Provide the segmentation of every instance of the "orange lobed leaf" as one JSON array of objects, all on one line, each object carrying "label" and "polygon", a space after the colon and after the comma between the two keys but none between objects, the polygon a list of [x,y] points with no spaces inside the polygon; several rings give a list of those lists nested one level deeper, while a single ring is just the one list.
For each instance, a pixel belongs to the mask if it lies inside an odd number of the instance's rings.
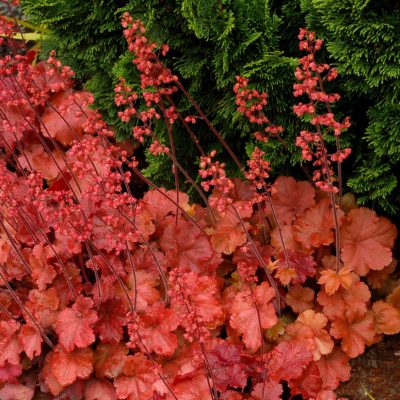
[{"label": "orange lobed leaf", "polygon": [[399,310],[400,308],[400,286],[397,286],[393,291],[388,297],[387,299],[388,303],[392,304],[393,306],[398,308]]},{"label": "orange lobed leaf", "polygon": [[[129,296],[133,304],[135,300],[135,292],[136,294],[136,306],[138,311],[144,311],[147,307],[160,299],[160,292],[156,288],[159,283],[158,277],[143,270],[136,270],[135,274],[131,271],[128,276],[125,280],[127,284]],[[126,298],[121,287],[118,283],[115,283],[115,289],[119,296],[126,300]],[[134,286],[136,281],[136,287]]]},{"label": "orange lobed leaf", "polygon": [[351,319],[355,316],[363,316],[367,311],[367,304],[371,296],[368,286],[364,283],[356,280],[348,290],[341,287],[334,293],[331,295],[327,294],[324,288],[319,291],[317,298],[318,303],[323,307],[323,312],[331,321],[345,317]]},{"label": "orange lobed leaf", "polygon": [[101,380],[93,378],[91,378],[86,381],[85,380],[84,397],[85,400],[117,400],[117,395],[115,390],[111,382],[105,380]]},{"label": "orange lobed leaf", "polygon": [[48,263],[48,259],[55,253],[52,253],[48,246],[44,246],[42,242],[33,248],[29,258],[29,263],[32,270],[32,279],[36,284],[39,290],[43,290],[47,288],[47,285],[51,283],[57,274],[53,266]]},{"label": "orange lobed leaf", "polygon": [[324,355],[330,354],[334,346],[333,340],[325,329],[324,329],[328,322],[328,320],[325,315],[321,313],[317,313],[313,310],[306,310],[300,314],[295,322],[287,326],[286,329],[287,334],[291,336],[291,340],[302,344],[313,353],[314,360],[319,360],[323,354]]},{"label": "orange lobed leaf", "polygon": [[329,355],[321,357],[321,359],[317,361],[317,365],[322,379],[322,388],[328,390],[334,390],[338,387],[340,382],[344,382],[350,379],[351,372],[351,368],[349,364],[349,358],[340,348],[336,347]]},{"label": "orange lobed leaf", "polygon": [[54,324],[54,328],[58,336],[59,342],[65,351],[69,352],[73,351],[75,347],[84,348],[95,342],[95,337],[92,326],[98,319],[96,312],[92,310],[93,302],[90,298],[79,296],[72,308],[67,307],[59,314]]},{"label": "orange lobed leaf", "polygon": [[190,222],[180,220],[175,225],[175,219],[171,219],[169,224],[165,229],[159,241],[161,247],[166,253],[167,259],[170,264],[177,267],[182,271],[188,272],[190,271],[199,272],[203,272],[208,269],[207,262],[213,257],[214,253],[209,238],[204,234]]},{"label": "orange lobed leaf", "polygon": [[46,328],[52,325],[56,319],[59,313],[58,311],[60,304],[60,300],[57,294],[57,290],[53,287],[46,290],[41,291],[34,289],[30,291],[29,295],[29,299],[26,303],[27,308],[33,311],[34,316],[38,321],[42,328]]},{"label": "orange lobed leaf", "polygon": [[41,345],[43,341],[42,337],[36,327],[26,324],[21,327],[19,335],[19,339],[27,356],[32,360],[35,356],[39,356],[41,353],[42,347]]},{"label": "orange lobed leaf", "polygon": [[[168,197],[176,201],[176,191],[172,190],[167,191],[163,188],[160,188],[161,191],[169,197],[164,196],[155,190],[151,190],[147,191],[143,198],[143,205],[146,210],[150,213],[155,224],[165,224],[165,217],[170,214],[175,214],[178,208],[172,202],[168,200]],[[185,193],[179,192],[179,205],[184,209],[189,208],[189,196]]]},{"label": "orange lobed leaf", "polygon": [[108,344],[100,343],[96,348],[94,355],[94,370],[97,377],[102,379],[107,378],[113,379],[120,375],[125,364],[128,352],[128,349],[125,344],[121,343],[114,343]]},{"label": "orange lobed leaf", "polygon": [[313,308],[314,302],[314,291],[310,288],[299,285],[294,285],[289,287],[289,289],[285,299],[286,304],[290,306],[294,312],[298,313],[302,313],[302,312]]},{"label": "orange lobed leaf", "polygon": [[115,299],[107,301],[101,304],[100,308],[97,313],[98,315],[98,319],[94,326],[94,331],[99,337],[101,341],[107,343],[114,342],[118,342],[122,339],[123,333],[123,327],[126,323],[126,317],[127,309],[124,303],[119,299],[115,298]]},{"label": "orange lobed leaf", "polygon": [[360,276],[364,276],[371,270],[381,270],[392,262],[392,254],[391,249],[397,234],[397,228],[387,219],[382,217],[378,217],[374,211],[363,207],[350,211],[341,229],[341,235],[342,245],[341,256],[345,265],[353,270]]},{"label": "orange lobed leaf", "polygon": [[50,352],[46,357],[43,370],[43,374],[44,380],[50,391],[54,395],[56,395],[62,391],[64,387],[72,384],[78,379],[85,379],[89,377],[93,371],[93,351],[87,347],[80,349],[75,349],[73,352],[67,353],[60,349],[56,349]]},{"label": "orange lobed leaf", "polygon": [[305,210],[314,206],[315,202],[314,198],[315,196],[315,190],[309,182],[303,181],[298,182],[292,177],[280,176],[275,181],[271,188],[272,197],[273,203],[278,219],[281,224],[291,224],[295,217],[302,214]]},{"label": "orange lobed leaf", "polygon": [[174,353],[178,345],[178,340],[176,334],[172,332],[175,331],[179,325],[180,320],[173,310],[166,308],[163,303],[159,302],[154,304],[146,310],[144,314],[139,317],[139,325],[137,329],[141,340],[141,344],[144,344],[148,352],[154,352],[159,355],[164,356],[172,356]]},{"label": "orange lobed leaf", "polygon": [[[190,303],[195,307],[196,311],[203,321],[211,329],[221,325],[225,320],[225,314],[222,308],[220,296],[219,284],[216,277],[208,276],[200,276],[193,272],[183,274],[183,281],[190,294]],[[174,304],[174,309],[180,317],[183,317],[182,324],[185,325],[185,317],[187,310],[178,304]]]},{"label": "orange lobed leaf", "polygon": [[299,343],[288,341],[290,342],[282,342],[275,346],[272,351],[268,354],[267,367],[268,374],[271,380],[278,382],[282,380],[289,381],[300,377],[304,371],[313,359],[312,353]]},{"label": "orange lobed leaf", "polygon": [[247,237],[245,232],[239,220],[237,215],[232,212],[226,212],[220,219],[217,223],[216,228],[208,228],[206,232],[210,234],[210,239],[212,244],[215,251],[221,253],[228,255],[232,254],[238,247],[246,243]]},{"label": "orange lobed leaf", "polygon": [[381,300],[373,303],[372,307],[377,333],[382,333],[387,335],[391,335],[396,334],[400,332],[400,309],[396,308],[391,304]]},{"label": "orange lobed leaf", "polygon": [[42,132],[44,136],[50,136],[54,138],[60,143],[64,145],[70,145],[75,138],[81,138],[84,130],[83,127],[88,118],[81,112],[81,106],[86,113],[89,110],[86,104],[91,97],[91,95],[87,92],[76,92],[72,95],[65,91],[62,91],[53,96],[50,102],[51,107],[46,108],[41,118],[45,128]]},{"label": "orange lobed leaf", "polygon": [[31,400],[34,395],[34,388],[30,387],[20,384],[6,383],[0,390],[0,399],[5,400]]},{"label": "orange lobed leaf", "polygon": [[345,319],[338,319],[333,322],[330,331],[331,335],[337,339],[342,339],[341,346],[342,350],[351,358],[354,358],[363,353],[366,345],[371,345],[374,340],[376,332],[373,315],[368,313],[360,317],[355,317],[349,320]]},{"label": "orange lobed leaf", "polygon": [[349,289],[354,281],[355,276],[351,271],[349,267],[342,267],[337,273],[335,270],[327,269],[321,271],[320,273],[321,275],[318,281],[319,285],[325,285],[325,292],[330,295],[336,292],[341,285],[345,289]]},{"label": "orange lobed leaf", "polygon": [[393,273],[396,269],[397,265],[397,260],[393,260],[392,263],[381,270],[370,270],[367,276],[367,280],[370,287],[374,289],[378,289],[383,287],[384,285],[388,280],[389,275]]},{"label": "orange lobed leaf", "polygon": [[154,375],[151,362],[141,353],[136,353],[135,355],[127,357],[123,370],[123,375],[120,376],[114,379],[114,384],[117,393],[118,399],[141,400],[150,400],[153,393],[152,385],[155,381],[155,373]]},{"label": "orange lobed leaf", "polygon": [[332,244],[334,241],[334,233],[333,228],[335,226],[330,202],[328,198],[324,198],[311,208],[307,210],[303,216],[298,217],[295,221],[293,227],[294,239],[307,249],[318,248],[322,246],[326,246]]},{"label": "orange lobed leaf", "polygon": [[274,306],[270,301],[276,296],[274,291],[266,281],[252,289],[253,295],[247,287],[235,296],[231,306],[230,326],[241,336],[246,347],[254,353],[260,348],[262,341],[262,333],[259,329],[268,329],[275,325],[278,321]]},{"label": "orange lobed leaf", "polygon": [[0,366],[4,366],[6,362],[17,366],[20,362],[20,354],[23,349],[18,339],[18,332],[20,328],[20,323],[13,320],[7,321],[0,321]]},{"label": "orange lobed leaf", "polygon": [[[172,388],[175,395],[179,400],[202,400],[210,398],[210,390],[207,378],[201,370],[193,376],[186,379],[177,381]],[[168,391],[167,398],[169,400],[173,400],[174,398]]]}]

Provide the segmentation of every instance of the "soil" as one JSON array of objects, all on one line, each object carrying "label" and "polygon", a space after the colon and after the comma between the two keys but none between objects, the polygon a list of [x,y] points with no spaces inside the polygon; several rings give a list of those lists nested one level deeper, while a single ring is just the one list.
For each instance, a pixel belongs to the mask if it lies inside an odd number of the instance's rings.
[{"label": "soil", "polygon": [[363,355],[351,361],[352,369],[352,375],[350,381],[342,385],[337,391],[338,396],[346,397],[350,400],[400,400],[400,390],[399,386],[400,378],[400,335],[387,336],[379,343],[367,349]]}]

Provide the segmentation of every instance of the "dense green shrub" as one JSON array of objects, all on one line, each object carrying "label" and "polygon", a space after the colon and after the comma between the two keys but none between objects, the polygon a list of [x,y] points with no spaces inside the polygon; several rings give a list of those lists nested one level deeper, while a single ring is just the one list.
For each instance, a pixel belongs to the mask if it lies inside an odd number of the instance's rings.
[{"label": "dense green shrub", "polygon": [[[53,32],[45,48],[55,48],[65,63],[72,66],[78,76],[95,95],[96,103],[109,122],[117,126],[120,137],[129,136],[129,129],[118,122],[113,101],[112,87],[119,77],[124,76],[130,84],[137,85],[139,81],[121,37],[119,18],[124,10],[144,21],[152,39],[160,43],[168,43],[171,49],[165,61],[183,80],[184,84],[216,126],[239,154],[252,149],[251,133],[256,129],[240,119],[236,112],[232,90],[235,75],[240,74],[248,77],[257,88],[268,92],[270,117],[273,122],[285,126],[288,143],[293,143],[293,137],[301,127],[290,111],[294,100],[292,96],[293,71],[298,53],[296,35],[299,27],[306,24],[325,39],[327,47],[325,55],[330,62],[337,65],[342,75],[338,90],[345,95],[334,111],[339,115],[350,115],[354,124],[342,139],[354,149],[354,155],[346,164],[345,173],[350,189],[356,193],[362,202],[372,202],[389,212],[395,212],[400,202],[396,197],[400,148],[399,98],[400,46],[397,40],[400,28],[398,4],[387,1],[375,2],[364,0],[286,0],[282,2],[265,0],[130,0],[81,2],[76,0],[22,0],[24,10],[33,22],[46,22]],[[283,174],[298,170],[299,157],[285,150],[276,142],[271,140],[264,148],[268,153],[275,172]],[[160,182],[171,168],[167,159],[147,157],[147,175]],[[174,132],[178,150],[185,152],[187,165],[192,164],[195,152],[182,128],[176,125]],[[218,147],[204,126],[197,124],[196,132],[205,148]],[[183,96],[175,99],[181,110],[187,110],[189,106]],[[157,135],[167,137],[160,123]]]}]

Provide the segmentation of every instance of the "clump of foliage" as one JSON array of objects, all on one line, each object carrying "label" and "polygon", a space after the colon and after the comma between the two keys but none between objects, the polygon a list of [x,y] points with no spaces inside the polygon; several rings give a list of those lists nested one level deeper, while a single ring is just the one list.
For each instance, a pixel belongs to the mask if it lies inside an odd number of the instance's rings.
[{"label": "clump of foliage", "polygon": [[[305,94],[309,102],[297,104],[296,112],[309,120],[312,126],[297,137],[304,159],[313,162],[312,183],[282,176],[272,182],[268,179],[271,167],[263,150],[255,147],[245,168],[173,73],[159,59],[169,46],[157,46],[146,38],[144,25],[124,13],[122,24],[139,75],[147,107],[139,111],[134,105],[140,96],[122,80],[116,87],[114,95],[121,119],[125,124],[135,115],[139,121],[134,132],[138,141],[151,140],[150,150],[154,156],[166,158],[173,167],[176,189],[167,192],[142,174],[130,147],[115,144],[114,132],[91,107],[92,95],[74,88],[73,73],[51,53],[47,62],[34,65],[21,47],[0,60],[1,107],[0,120],[0,343],[0,399],[33,399],[37,393],[48,398],[170,400],[219,399],[280,400],[286,385],[291,394],[312,400],[336,400],[335,389],[350,378],[349,360],[363,354],[365,347],[400,331],[399,285],[391,292],[380,291],[380,298],[371,299],[371,288],[380,288],[395,268],[392,250],[397,231],[393,224],[370,209],[341,201],[340,167],[350,150],[341,148],[339,136],[349,123],[323,111],[337,100],[337,95],[326,93],[320,83],[335,77],[335,70],[315,62],[314,55],[322,44],[311,31],[300,31],[301,47],[308,52],[297,72],[296,95]],[[256,139],[262,142],[280,140],[283,130],[264,115],[267,95],[248,88],[248,79],[239,76],[234,89],[239,112],[261,127]],[[200,153],[200,187],[180,165],[172,134],[163,142],[153,129],[154,121],[163,121],[169,134],[181,117]],[[224,163],[215,160],[216,151],[206,154],[196,138],[195,125],[200,116],[241,169],[246,179],[230,179]],[[205,204],[191,203],[187,194],[179,190],[178,171],[198,191]],[[172,104],[179,90],[187,96],[197,113],[184,114]],[[140,199],[133,196],[134,175],[153,187]],[[337,138],[335,151],[324,141],[332,134]],[[3,33],[10,34],[17,28],[7,24]]]},{"label": "clump of foliage", "polygon": [[[245,145],[249,156],[254,146],[250,126],[246,120],[240,119],[234,108],[230,89],[237,74],[250,78],[255,89],[266,90],[270,95],[269,114],[274,116],[276,122],[283,125],[292,139],[288,141],[291,151],[286,151],[278,141],[262,145],[263,150],[268,152],[275,165],[273,174],[290,174],[298,176],[300,157],[293,146],[294,138],[302,123],[291,114],[290,88],[293,82],[288,78],[295,67],[295,59],[298,55],[297,44],[293,38],[299,26],[306,24],[327,41],[326,62],[335,63],[342,75],[338,90],[345,97],[335,110],[338,114],[350,115],[353,125],[342,139],[355,150],[344,174],[345,185],[358,195],[359,203],[371,205],[394,215],[399,207],[398,188],[399,153],[398,84],[400,52],[398,47],[399,13],[398,2],[382,1],[378,5],[371,1],[289,0],[282,2],[262,0],[226,0],[222,2],[206,0],[122,0],[110,2],[99,0],[83,4],[75,0],[22,0],[24,9],[32,21],[48,24],[53,34],[45,43],[48,49],[56,49],[64,62],[73,67],[78,77],[94,95],[96,107],[100,109],[107,121],[115,127],[117,136],[130,136],[128,127],[120,124],[111,94],[114,83],[123,75],[131,86],[139,85],[138,75],[129,68],[130,58],[120,34],[119,17],[124,10],[143,20],[152,40],[169,43],[171,50],[165,60],[167,66],[171,67],[184,79],[184,83],[210,119],[237,152]],[[155,158],[148,153],[146,175],[161,183],[169,174],[168,165],[163,158]],[[187,169],[192,161],[196,150],[179,137],[185,138],[184,127],[178,126],[176,144],[187,155],[180,160]],[[207,150],[217,147],[205,130],[199,129],[199,137]],[[186,110],[189,104],[184,96],[177,95],[175,101],[181,110]],[[159,135],[167,135],[161,123],[156,129]],[[227,158],[229,171],[235,171]]]},{"label": "clump of foliage", "polygon": [[[63,62],[71,66],[90,91],[94,94],[96,107],[103,113],[107,121],[116,127],[118,137],[130,137],[132,126],[125,126],[120,123],[111,93],[116,82],[123,75],[129,85],[140,91],[138,74],[130,67],[130,55],[122,39],[119,18],[123,11],[127,11],[144,21],[150,38],[160,43],[169,43],[170,50],[164,62],[176,71],[208,117],[244,160],[243,146],[246,142],[250,146],[250,127],[246,120],[240,119],[235,110],[231,88],[238,73],[252,79],[252,83],[271,93],[270,110],[276,117],[277,121],[285,125],[294,139],[298,124],[294,115],[290,115],[292,82],[286,78],[292,75],[296,58],[285,57],[278,48],[279,37],[278,28],[281,21],[270,9],[268,2],[264,0],[251,0],[246,2],[235,0],[220,2],[181,0],[154,1],[126,0],[115,2],[94,1],[83,5],[78,1],[60,0],[54,1],[42,0],[36,1],[24,0],[22,4],[30,20],[44,22],[51,27],[53,36],[47,41],[47,48],[56,49]],[[176,147],[187,155],[180,160],[186,168],[191,168],[191,161],[196,154],[195,147],[186,140],[185,128],[177,122]],[[155,158],[147,153],[147,176],[165,184],[165,176],[169,176],[169,168],[162,158]],[[290,158],[277,142],[266,146],[273,149],[274,164],[282,171],[289,171]],[[206,150],[220,146],[209,135],[206,128],[199,128],[199,138]],[[178,94],[174,100],[180,110],[186,110],[190,105],[185,96]],[[157,135],[167,137],[163,124],[156,126]]]}]

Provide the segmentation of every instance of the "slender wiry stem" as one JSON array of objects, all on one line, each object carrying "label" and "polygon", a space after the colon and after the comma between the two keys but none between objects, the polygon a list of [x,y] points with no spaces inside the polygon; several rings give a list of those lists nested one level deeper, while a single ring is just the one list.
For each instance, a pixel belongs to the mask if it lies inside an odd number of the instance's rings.
[{"label": "slender wiry stem", "polygon": [[54,347],[54,345],[42,329],[37,321],[30,312],[24,305],[19,298],[15,292],[12,288],[7,280],[3,274],[0,267],[0,277],[4,282],[7,288],[10,295],[15,301],[21,309],[29,318],[38,330],[41,335],[45,341],[49,346],[52,350]]}]

